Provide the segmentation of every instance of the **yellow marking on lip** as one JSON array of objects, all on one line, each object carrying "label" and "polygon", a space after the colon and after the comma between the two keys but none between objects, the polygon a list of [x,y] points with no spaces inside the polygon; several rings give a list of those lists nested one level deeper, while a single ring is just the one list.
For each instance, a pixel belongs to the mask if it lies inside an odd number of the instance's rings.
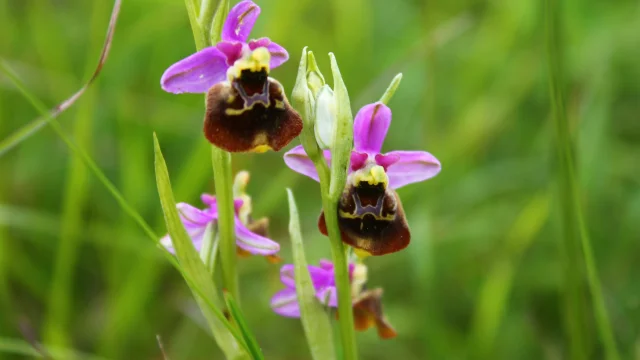
[{"label": "yellow marking on lip", "polygon": [[267,151],[272,149],[268,144],[267,146],[268,140],[268,138],[266,134],[267,133],[261,132],[254,137],[253,143],[255,146],[252,150],[252,152],[259,153],[263,153]]},{"label": "yellow marking on lip", "polygon": [[272,149],[269,145],[259,145],[252,149],[252,152],[259,153],[263,153],[268,151]]},{"label": "yellow marking on lip", "polygon": [[258,72],[264,70],[268,74],[270,71],[270,60],[271,56],[268,50],[262,46],[254,50],[250,53],[245,54],[242,58],[236,61],[232,67],[227,70],[227,79],[230,81],[239,78],[243,70],[248,70],[252,72]]},{"label": "yellow marking on lip", "polygon": [[241,109],[235,109],[229,108],[225,110],[226,114],[231,116],[240,115],[247,111],[248,111],[252,110],[255,105],[259,103],[259,104],[263,104],[266,108],[270,105],[269,104],[259,100],[253,103],[249,106],[248,107],[244,107]]},{"label": "yellow marking on lip", "polygon": [[393,221],[395,218],[395,214],[388,214],[384,216],[377,215],[373,213],[369,212],[364,213],[366,214],[359,215],[339,210],[339,215],[341,218],[348,219],[363,219],[364,215],[369,215],[373,216],[376,220],[383,221]]},{"label": "yellow marking on lip", "polygon": [[357,258],[364,259],[368,257],[372,254],[365,250],[357,248],[353,248],[354,253],[359,257]]},{"label": "yellow marking on lip", "polygon": [[355,173],[354,176],[354,182],[356,185],[363,182],[373,186],[375,185],[382,184],[386,188],[388,181],[388,177],[383,167],[378,165],[373,165],[368,170],[364,169]]}]

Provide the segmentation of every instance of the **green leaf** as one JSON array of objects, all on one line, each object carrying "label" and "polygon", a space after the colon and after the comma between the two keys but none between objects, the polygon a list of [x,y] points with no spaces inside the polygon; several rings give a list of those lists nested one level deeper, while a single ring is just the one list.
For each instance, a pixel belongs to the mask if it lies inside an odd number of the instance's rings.
[{"label": "green leaf", "polygon": [[402,73],[398,73],[392,80],[392,81],[379,101],[386,105],[387,105],[389,101],[390,101],[398,87],[402,79]]},{"label": "green leaf", "polygon": [[195,248],[180,219],[171,187],[168,171],[157,138],[154,132],[155,169],[157,185],[166,224],[181,267],[189,279],[188,283],[199,306],[210,326],[217,343],[229,359],[240,359],[247,358],[247,355],[241,347],[243,343],[242,337],[239,333],[226,319],[220,310],[213,304],[221,304],[210,274]]},{"label": "green leaf", "polygon": [[347,170],[353,145],[353,119],[349,97],[347,89],[342,77],[335,57],[333,53],[329,53],[334,84],[334,97],[336,105],[336,113],[337,127],[334,136],[333,145],[331,151],[332,156],[331,167],[331,180],[329,192],[331,199],[335,201],[341,196],[345,185],[347,174]]},{"label": "green leaf", "polygon": [[313,360],[330,360],[335,359],[335,351],[333,341],[332,328],[327,314],[322,305],[317,299],[315,295],[315,290],[308,269],[304,251],[298,212],[294,197],[291,190],[287,189],[290,213],[290,218],[289,229],[292,245],[295,281],[298,301],[300,307],[301,319],[303,327],[312,356]]},{"label": "green leaf", "polygon": [[221,35],[223,26],[229,11],[229,0],[220,0],[211,25],[210,33],[210,37],[213,44],[218,43],[221,39]]},{"label": "green leaf", "polygon": [[255,337],[249,328],[239,307],[233,298],[232,294],[224,290],[224,295],[226,303],[232,317],[237,324],[244,338],[244,340],[253,358],[253,359],[262,360],[264,359],[261,349]]}]

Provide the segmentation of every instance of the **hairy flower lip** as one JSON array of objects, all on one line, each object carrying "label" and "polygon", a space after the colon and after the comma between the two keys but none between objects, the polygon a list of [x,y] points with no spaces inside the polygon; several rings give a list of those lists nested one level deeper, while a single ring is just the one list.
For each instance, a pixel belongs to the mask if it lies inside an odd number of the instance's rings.
[{"label": "hairy flower lip", "polygon": [[[367,169],[361,169],[349,175],[346,187],[336,210],[338,214],[338,222],[343,242],[357,249],[361,249],[374,256],[381,256],[402,250],[409,245],[411,237],[410,232],[400,198],[396,192],[384,182],[371,183],[377,179],[372,179],[367,176],[361,175]],[[328,234],[323,210],[318,220],[318,227],[323,236]]]},{"label": "hairy flower lip", "polygon": [[216,84],[208,91],[203,128],[206,138],[216,146],[230,152],[263,152],[270,149],[278,151],[291,142],[302,130],[302,120],[297,112],[289,104],[281,84],[274,79],[266,77],[263,84],[244,81],[253,72],[242,72],[240,77],[232,83],[227,81]]},{"label": "hairy flower lip", "polygon": [[239,3],[231,9],[224,23],[222,33],[222,41],[212,46],[201,50],[171,65],[164,73],[161,78],[161,88],[168,92],[177,94],[184,93],[205,93],[214,85],[225,79],[227,70],[238,60],[242,58],[242,54],[264,47],[270,54],[269,68],[273,69],[281,65],[288,60],[289,56],[285,48],[265,37],[246,41],[261,11],[259,6],[249,0],[245,0]]}]

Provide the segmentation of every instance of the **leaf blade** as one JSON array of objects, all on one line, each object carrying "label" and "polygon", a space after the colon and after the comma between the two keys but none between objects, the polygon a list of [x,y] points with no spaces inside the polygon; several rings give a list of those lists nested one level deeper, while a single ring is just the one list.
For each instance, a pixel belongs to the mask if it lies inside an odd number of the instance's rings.
[{"label": "leaf blade", "polygon": [[[221,304],[211,277],[189,237],[180,219],[171,187],[167,166],[161,151],[157,137],[154,133],[154,146],[156,181],[166,224],[178,259],[185,274],[191,278],[194,284],[188,283],[199,306],[210,326],[216,341],[227,357],[231,359],[246,358],[246,353],[239,347],[243,345],[242,336],[232,326],[217,307],[208,305]],[[194,285],[201,291],[194,291]]]},{"label": "leaf blade", "polygon": [[289,230],[291,239],[294,264],[294,275],[298,302],[300,307],[301,319],[306,338],[311,352],[313,360],[334,360],[336,355],[333,341],[332,328],[328,316],[321,303],[317,300],[311,278],[308,269],[303,247],[299,216],[293,193],[287,188],[290,216]]}]

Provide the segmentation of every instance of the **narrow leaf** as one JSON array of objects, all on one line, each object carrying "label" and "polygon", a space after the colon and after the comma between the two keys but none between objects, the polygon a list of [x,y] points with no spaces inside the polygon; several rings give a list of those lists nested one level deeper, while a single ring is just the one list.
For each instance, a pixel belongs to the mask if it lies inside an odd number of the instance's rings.
[{"label": "narrow leaf", "polygon": [[195,248],[180,219],[171,187],[168,171],[156,135],[154,134],[155,169],[157,185],[166,224],[178,259],[183,270],[191,279],[201,292],[194,291],[191,283],[189,285],[199,306],[210,326],[216,341],[229,359],[247,358],[239,344],[243,343],[242,337],[239,333],[226,319],[218,307],[207,306],[207,302],[214,304],[221,303],[210,275]]},{"label": "narrow leaf", "polygon": [[223,26],[228,14],[229,10],[229,0],[220,0],[212,22],[210,33],[211,40],[213,44],[218,43],[221,39],[221,35]]},{"label": "narrow leaf", "polygon": [[332,156],[331,165],[331,180],[329,193],[332,200],[336,201],[342,194],[346,180],[347,174],[347,168],[350,160],[350,156],[353,146],[353,119],[349,97],[347,89],[342,77],[335,57],[333,53],[329,53],[334,85],[334,97],[336,105],[336,110],[337,128],[334,134],[333,145],[331,151]]},{"label": "narrow leaf", "polygon": [[290,217],[289,229],[292,247],[294,266],[294,275],[298,302],[300,307],[301,319],[303,327],[313,360],[330,360],[335,359],[335,352],[331,324],[327,314],[315,295],[315,290],[308,269],[304,251],[298,212],[294,197],[291,190],[287,189],[289,205]]},{"label": "narrow leaf", "polygon": [[235,321],[239,328],[243,336],[248,349],[252,355],[253,359],[260,360],[264,359],[261,349],[255,337],[249,328],[239,307],[233,298],[232,294],[224,290],[224,295],[227,306],[232,317]]},{"label": "narrow leaf", "polygon": [[398,87],[402,79],[402,73],[400,73],[395,76],[383,95],[380,100],[383,104],[387,105],[389,101],[390,101]]}]

